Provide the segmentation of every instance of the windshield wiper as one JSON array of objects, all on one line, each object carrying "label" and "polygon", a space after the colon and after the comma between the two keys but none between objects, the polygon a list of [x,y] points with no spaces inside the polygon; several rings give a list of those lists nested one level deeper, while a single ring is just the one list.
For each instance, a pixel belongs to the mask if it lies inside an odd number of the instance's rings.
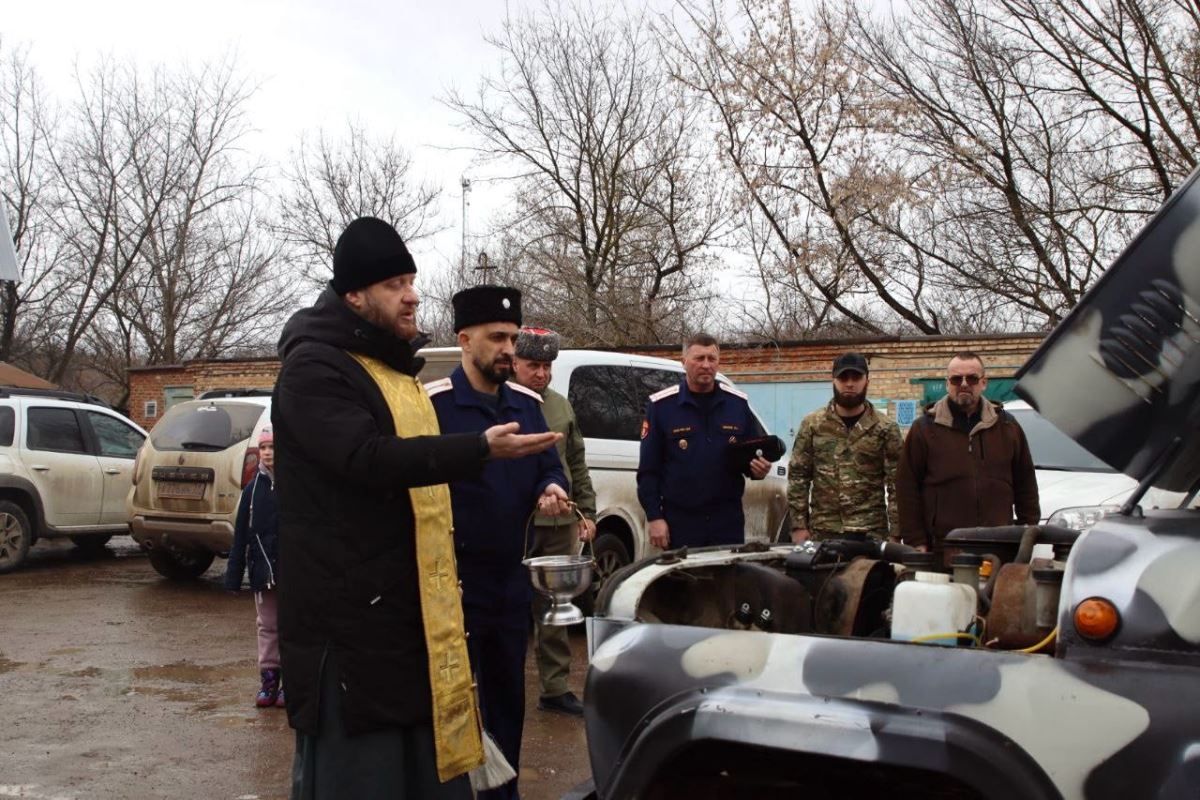
[{"label": "windshield wiper", "polygon": [[201,450],[213,452],[219,451],[226,448],[209,442],[191,441],[184,441],[179,444],[186,450]]}]

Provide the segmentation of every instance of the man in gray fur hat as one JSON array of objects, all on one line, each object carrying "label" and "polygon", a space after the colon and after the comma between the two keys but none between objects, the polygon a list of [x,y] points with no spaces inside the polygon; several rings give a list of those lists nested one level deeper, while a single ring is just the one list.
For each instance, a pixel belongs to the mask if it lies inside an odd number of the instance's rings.
[{"label": "man in gray fur hat", "polygon": [[[595,535],[595,494],[586,463],[584,441],[569,400],[549,387],[553,363],[559,352],[559,336],[553,330],[525,327],[520,329],[515,347],[514,377],[517,382],[541,395],[543,399],[542,409],[549,430],[564,435],[557,443],[558,453],[569,483],[568,493],[584,519],[566,524],[552,517],[537,516],[533,533],[532,556],[569,555],[577,553],[577,538],[589,542]],[[540,619],[549,604],[540,596],[534,602],[535,649],[541,684],[538,709],[582,717],[582,703],[567,687],[571,655],[566,626],[542,626]]]}]

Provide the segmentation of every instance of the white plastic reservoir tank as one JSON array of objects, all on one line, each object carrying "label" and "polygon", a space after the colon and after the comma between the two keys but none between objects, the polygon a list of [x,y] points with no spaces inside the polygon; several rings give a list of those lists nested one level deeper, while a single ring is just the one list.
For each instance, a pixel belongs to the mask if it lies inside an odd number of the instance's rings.
[{"label": "white plastic reservoir tank", "polygon": [[892,640],[911,641],[918,638],[925,643],[953,646],[958,643],[957,633],[965,631],[974,619],[976,611],[976,592],[971,586],[951,582],[950,576],[942,573],[917,571],[913,579],[901,583],[894,591],[891,636]]}]

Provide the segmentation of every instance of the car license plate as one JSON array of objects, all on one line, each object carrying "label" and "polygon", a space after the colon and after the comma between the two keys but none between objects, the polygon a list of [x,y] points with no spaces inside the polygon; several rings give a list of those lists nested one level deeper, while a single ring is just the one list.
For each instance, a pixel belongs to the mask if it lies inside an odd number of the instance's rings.
[{"label": "car license plate", "polygon": [[202,482],[160,481],[158,485],[158,497],[163,498],[188,499],[203,499],[206,483]]}]

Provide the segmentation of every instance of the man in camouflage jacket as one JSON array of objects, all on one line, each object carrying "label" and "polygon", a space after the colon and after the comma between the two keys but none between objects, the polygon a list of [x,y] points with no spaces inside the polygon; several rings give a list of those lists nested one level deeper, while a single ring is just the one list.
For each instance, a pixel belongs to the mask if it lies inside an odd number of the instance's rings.
[{"label": "man in camouflage jacket", "polygon": [[788,497],[792,522],[792,540],[798,542],[842,536],[898,536],[899,524],[895,490],[896,471],[903,445],[897,423],[877,413],[866,397],[869,383],[867,360],[859,353],[844,353],[833,364],[833,398],[827,407],[806,415],[796,436],[790,461]]}]

